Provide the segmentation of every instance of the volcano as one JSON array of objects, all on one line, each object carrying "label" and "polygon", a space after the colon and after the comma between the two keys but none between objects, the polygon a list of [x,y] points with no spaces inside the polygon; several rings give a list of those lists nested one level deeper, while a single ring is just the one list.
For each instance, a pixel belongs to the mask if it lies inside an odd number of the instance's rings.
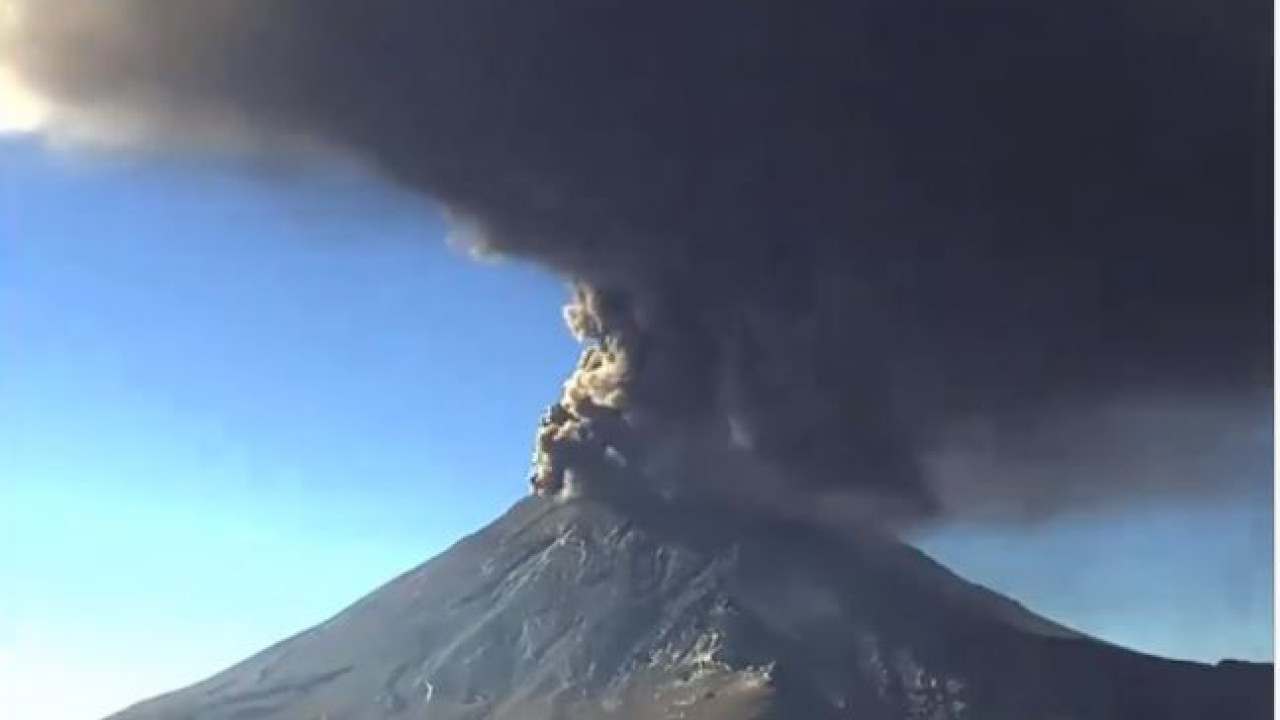
[{"label": "volcano", "polygon": [[111,720],[364,720],[406,718],[441,720],[960,720],[1120,720],[1272,717],[1271,665],[1226,661],[1216,666],[1151,657],[1101,642],[1038,616],[1009,599],[965,581],[913,548],[873,532],[832,533],[794,522],[728,515],[722,508],[586,497],[569,500],[528,498],[496,521],[330,619],[197,685],[133,706]]}]

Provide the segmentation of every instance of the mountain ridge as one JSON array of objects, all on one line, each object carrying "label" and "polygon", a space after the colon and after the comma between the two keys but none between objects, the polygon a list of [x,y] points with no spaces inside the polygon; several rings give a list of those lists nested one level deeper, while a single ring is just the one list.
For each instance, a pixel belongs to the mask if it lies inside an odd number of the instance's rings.
[{"label": "mountain ridge", "polygon": [[840,537],[792,522],[709,513],[710,508],[589,498],[566,500],[523,499],[499,519],[321,623],[199,684],[131,707],[110,720],[363,720],[428,717],[434,720],[576,720],[685,718],[689,720],[964,719],[1118,720],[1270,717],[1270,666],[1228,661],[1215,666],[1156,658],[1092,640],[957,576],[916,549],[875,534]]}]

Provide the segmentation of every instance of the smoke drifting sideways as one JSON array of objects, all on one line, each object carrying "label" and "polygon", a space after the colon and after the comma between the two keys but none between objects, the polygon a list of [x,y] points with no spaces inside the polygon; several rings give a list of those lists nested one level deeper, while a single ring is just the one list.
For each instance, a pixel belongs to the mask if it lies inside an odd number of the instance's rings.
[{"label": "smoke drifting sideways", "polygon": [[588,349],[539,431],[534,483],[546,492],[605,454],[679,490],[794,512],[851,505],[890,523],[975,515],[1050,516],[1082,505],[1191,492],[1222,493],[1243,482],[1208,460],[1225,447],[1269,459],[1269,444],[1230,444],[1271,422],[1270,5],[1262,0],[1089,0],[1052,4],[1005,0],[945,3],[928,0],[745,0],[734,4],[645,0],[9,0],[1,66],[42,102],[47,132],[164,147],[324,148],[364,164],[400,186],[435,197],[474,229],[484,250],[536,261],[574,284],[568,320]]}]

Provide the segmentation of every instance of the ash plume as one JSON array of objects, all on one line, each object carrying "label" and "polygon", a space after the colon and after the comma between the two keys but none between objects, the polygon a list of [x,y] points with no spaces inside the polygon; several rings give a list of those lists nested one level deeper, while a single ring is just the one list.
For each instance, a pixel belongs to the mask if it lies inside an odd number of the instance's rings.
[{"label": "ash plume", "polygon": [[[563,486],[565,474],[607,457],[680,489],[786,507],[852,495],[901,520],[964,515],[976,507],[1054,514],[1077,501],[1227,489],[1241,482],[1214,472],[1162,474],[1138,463],[1131,472],[1033,472],[1033,467],[1071,467],[1076,455],[1109,456],[1127,433],[1148,436],[1151,428],[1090,422],[1134,401],[1193,413],[1204,398],[1270,425],[1270,5],[1259,0],[1213,3],[1089,0],[1051,6],[1018,1],[748,0],[733,4],[611,0],[10,0],[0,65],[42,100],[50,132],[167,148],[206,144],[258,151],[286,146],[334,150],[442,203],[478,229],[488,251],[535,260],[574,283],[567,319],[588,349],[538,432],[534,483],[543,492]],[[952,473],[971,449],[963,430],[987,426],[1016,472]],[[1057,443],[1029,442],[1024,427],[1063,428]],[[1186,445],[1161,449],[1166,456],[1209,452]]]}]

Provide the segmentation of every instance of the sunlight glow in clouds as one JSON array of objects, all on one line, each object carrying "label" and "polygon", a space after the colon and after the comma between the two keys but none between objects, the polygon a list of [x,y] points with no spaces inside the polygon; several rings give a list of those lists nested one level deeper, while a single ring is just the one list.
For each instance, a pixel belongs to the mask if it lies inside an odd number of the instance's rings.
[{"label": "sunlight glow in clouds", "polygon": [[38,130],[45,126],[51,113],[51,108],[44,100],[24,86],[11,70],[0,67],[0,134],[30,133]]},{"label": "sunlight glow in clouds", "polygon": [[17,36],[20,19],[17,4],[0,0],[0,134],[28,133],[37,131],[48,122],[51,111],[49,104],[26,86],[15,71],[7,66],[6,59]]}]

